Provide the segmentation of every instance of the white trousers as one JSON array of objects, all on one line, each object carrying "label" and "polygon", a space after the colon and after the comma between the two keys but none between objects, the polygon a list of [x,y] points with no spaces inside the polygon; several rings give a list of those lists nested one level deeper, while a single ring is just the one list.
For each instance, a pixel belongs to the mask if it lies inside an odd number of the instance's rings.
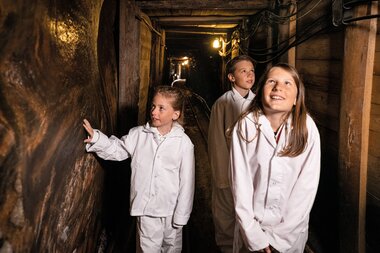
[{"label": "white trousers", "polygon": [[182,249],[182,227],[176,228],[172,227],[172,216],[166,217],[160,217],[138,216],[136,225],[136,252],[141,253],[159,253],[163,252],[168,253],[180,253]]},{"label": "white trousers", "polygon": [[233,250],[234,233],[235,221],[235,215],[234,204],[231,189],[229,188],[218,188],[213,185],[212,200],[212,209],[213,219],[215,230],[215,237],[216,243],[222,253],[231,253]]}]

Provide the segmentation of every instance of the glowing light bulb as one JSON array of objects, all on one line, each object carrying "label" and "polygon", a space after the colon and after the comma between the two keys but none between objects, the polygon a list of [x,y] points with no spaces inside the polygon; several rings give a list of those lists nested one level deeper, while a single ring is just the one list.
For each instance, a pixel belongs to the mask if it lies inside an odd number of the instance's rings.
[{"label": "glowing light bulb", "polygon": [[221,46],[220,40],[217,38],[213,41],[213,48],[220,48]]}]

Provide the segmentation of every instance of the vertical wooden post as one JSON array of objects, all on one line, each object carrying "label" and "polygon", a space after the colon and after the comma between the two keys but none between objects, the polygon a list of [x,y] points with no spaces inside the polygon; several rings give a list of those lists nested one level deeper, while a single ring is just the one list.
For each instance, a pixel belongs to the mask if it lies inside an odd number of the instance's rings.
[{"label": "vertical wooden post", "polygon": [[123,135],[127,133],[129,129],[137,124],[138,113],[138,109],[137,105],[139,100],[139,64],[140,54],[139,45],[140,31],[139,27],[140,23],[135,19],[136,11],[136,7],[133,1],[127,0],[129,1],[120,1],[119,28],[119,78],[118,117],[118,134]]},{"label": "vertical wooden post", "polygon": [[[166,50],[165,51],[166,38],[166,34],[165,30],[162,30],[161,33],[162,37],[160,39],[160,43],[159,62],[159,66],[158,77],[159,83],[164,84],[163,75],[165,63],[166,59],[165,58],[166,54],[165,56]],[[165,82],[167,82],[166,79]]]},{"label": "vertical wooden post", "polygon": [[138,12],[139,18],[139,46],[138,48],[139,52],[139,62],[137,66],[139,70],[139,81],[138,88],[139,86],[138,105],[138,125],[146,124],[147,118],[147,111],[148,95],[150,79],[151,54],[152,42],[152,26],[150,20],[148,16],[142,12]]},{"label": "vertical wooden post", "polygon": [[[340,244],[340,252],[350,253],[351,252],[360,253],[365,252],[365,224],[366,202],[366,191],[367,171],[369,124],[374,60],[376,32],[376,19],[367,19],[348,24],[346,28],[343,69],[343,78],[341,98],[339,145],[339,177],[340,199],[340,226],[339,230]],[[377,2],[374,2],[368,6],[363,4],[354,8],[354,16],[359,17],[376,14],[377,10]]]},{"label": "vertical wooden post", "polygon": [[[296,16],[292,16],[289,20],[289,23],[281,24],[278,25],[278,35],[277,44],[287,40],[286,47],[295,41],[295,37],[290,39],[290,37],[294,35],[296,32]],[[296,58],[296,51],[294,45],[293,47],[287,50],[280,58],[280,62],[286,62],[293,66],[295,66]],[[288,15],[291,9],[296,7],[292,6],[287,9],[281,9],[279,10],[279,14],[280,16],[284,16]],[[296,9],[292,11],[296,12]],[[279,48],[286,46],[284,45]]]},{"label": "vertical wooden post", "polygon": [[[152,33],[151,54],[150,68],[150,72],[149,87],[154,87],[152,86],[157,85],[161,82],[158,79],[159,68],[160,52],[160,44],[161,37],[154,33]],[[151,21],[152,25],[155,29],[158,29],[156,21]]]},{"label": "vertical wooden post", "polygon": [[[295,66],[296,62],[296,49],[297,48],[293,47],[289,49],[287,54],[288,56],[288,63],[293,66]],[[295,34],[296,32],[296,22],[297,24],[296,17],[294,16],[290,18],[289,25],[289,37]],[[291,39],[290,39],[288,43],[290,44],[294,42],[295,41],[295,37]]]},{"label": "vertical wooden post", "polygon": [[239,43],[240,43],[235,37],[233,40],[232,38],[231,47],[232,47],[231,52],[231,59],[232,59],[239,55]]},{"label": "vertical wooden post", "polygon": [[[273,44],[273,32],[274,28],[272,26],[268,26],[267,31],[267,37],[266,42],[267,48],[272,48]],[[271,55],[271,54],[273,50],[274,49],[269,49],[268,52],[268,56],[266,57],[268,61],[272,56]],[[268,63],[266,68],[270,68],[272,65],[272,61],[268,62]]]}]

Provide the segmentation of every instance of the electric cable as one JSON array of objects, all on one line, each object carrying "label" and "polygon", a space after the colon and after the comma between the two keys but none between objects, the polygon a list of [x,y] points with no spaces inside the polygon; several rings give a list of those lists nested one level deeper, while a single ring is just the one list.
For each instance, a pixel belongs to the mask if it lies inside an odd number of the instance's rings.
[{"label": "electric cable", "polygon": [[369,0],[371,1],[365,0],[366,1],[360,0],[355,0],[353,1],[349,1],[345,3],[343,3],[342,7],[347,10],[352,8],[353,6],[361,4],[365,4],[371,2],[375,2],[379,0]]},{"label": "electric cable", "polygon": [[158,36],[162,37],[162,34],[158,31],[143,17],[139,15],[134,16],[139,20],[141,21],[142,20],[148,27],[151,31],[155,32]]},{"label": "electric cable", "polygon": [[[314,36],[318,34],[327,29],[331,28],[331,26],[332,25],[328,24],[324,26],[323,26],[318,30],[310,34],[303,34],[304,37],[303,38],[299,38],[288,45],[288,46],[281,48],[278,50],[274,52],[268,53],[260,56],[270,56],[274,54],[275,56],[265,60],[258,60],[256,59],[258,58],[254,57],[257,62],[260,63],[266,63],[271,61],[279,57],[291,48],[300,44]],[[249,51],[244,53],[247,53],[252,52],[250,51],[252,50],[247,50]],[[322,20],[323,16],[320,18],[318,19]],[[241,49],[242,52],[244,52],[244,51],[245,50]],[[254,53],[253,56],[258,55]]]},{"label": "electric cable", "polygon": [[[256,18],[256,16],[259,16],[258,21],[257,23],[252,25],[250,29],[252,31],[250,32],[249,32],[248,36],[244,38],[240,38],[243,40],[246,40],[253,36],[256,32],[261,23],[261,22],[265,21],[268,25],[272,25],[273,23],[282,24],[286,24],[290,22],[290,18],[296,15],[301,12],[301,10],[305,9],[312,1],[309,1],[306,5],[296,11],[297,12],[291,11],[291,15],[281,16],[280,16],[276,14],[272,11],[268,9],[264,9],[255,14],[256,15],[251,16],[251,18]],[[310,13],[320,4],[322,0],[319,0],[316,4],[305,13],[303,13],[300,17],[296,17],[293,21],[298,20],[304,17]],[[302,1],[296,1],[295,3],[291,2],[287,5],[298,5],[296,4]],[[252,28],[255,24],[255,28],[253,30]],[[277,16],[277,19],[272,18]],[[286,5],[281,5],[284,6],[288,6]]]},{"label": "electric cable", "polygon": [[345,24],[346,25],[350,23],[351,22],[362,20],[375,18],[379,18],[380,16],[379,14],[375,15],[370,15],[358,17],[352,18],[347,18],[342,20],[342,24]]},{"label": "electric cable", "polygon": [[[331,19],[333,14],[329,13],[322,16],[313,21],[310,26],[306,26],[302,33],[293,34],[286,39],[269,48],[255,49],[244,49],[238,43],[238,49],[240,53],[247,54],[251,53],[256,59],[256,57],[266,57],[270,56],[270,58],[265,60],[257,60],[258,63],[267,63],[279,57],[291,48],[304,42],[314,36],[330,28],[333,28],[330,23],[326,23],[326,17]],[[294,12],[294,9],[290,10],[288,15],[281,16],[268,9],[265,9],[251,16],[251,20],[256,21],[250,27],[250,31],[246,37],[241,38],[242,41],[247,40],[254,35],[262,24],[266,24],[272,26],[275,24],[282,24],[290,21],[290,18],[301,12],[301,8]],[[342,24],[348,25],[348,23],[360,20],[375,18],[379,18],[380,15],[369,15],[361,17],[347,18],[342,20]],[[346,9],[354,5],[367,3],[379,0],[368,1],[356,0],[344,4],[343,7]],[[300,16],[296,18],[296,20],[300,19],[311,13],[323,1],[320,0],[314,4],[312,8],[308,10]],[[285,7],[289,8],[295,3],[291,2],[286,4],[279,4],[280,8]],[[312,1],[310,1],[305,5],[303,6],[302,10],[309,6]],[[286,45],[290,40],[294,40],[292,42]],[[300,1],[296,1],[295,4],[300,3]],[[276,48],[278,50],[271,51]]]},{"label": "electric cable", "polygon": [[317,34],[318,34],[325,30],[329,28],[330,27],[324,27],[322,28],[313,34],[301,40],[297,41],[297,43],[292,43],[288,46],[284,48],[275,56],[265,60],[259,60],[255,59],[256,62],[259,63],[266,63],[270,62],[279,57],[291,48],[300,44],[304,42]]},{"label": "electric cable", "polygon": [[272,53],[270,53],[264,54],[259,52],[266,52],[271,50],[275,48],[277,48],[281,45],[286,43],[296,37],[296,41],[298,36],[299,39],[317,26],[324,23],[327,17],[328,18],[332,15],[327,14],[320,17],[314,21],[312,26],[308,26],[308,27],[297,34],[294,34],[290,36],[285,40],[282,41],[271,47],[267,48],[257,49],[253,49],[249,51],[254,52],[255,55],[266,56],[274,54],[276,52]]}]

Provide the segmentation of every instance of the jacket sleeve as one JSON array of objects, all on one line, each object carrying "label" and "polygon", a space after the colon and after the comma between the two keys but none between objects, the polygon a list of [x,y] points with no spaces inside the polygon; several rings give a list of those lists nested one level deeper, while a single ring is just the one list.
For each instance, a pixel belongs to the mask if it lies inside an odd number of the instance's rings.
[{"label": "jacket sleeve", "polygon": [[224,112],[223,106],[217,102],[212,108],[210,119],[208,135],[208,151],[210,163],[213,179],[217,187],[226,187],[229,185],[228,176],[229,152],[225,132],[226,129],[224,117],[225,117]]},{"label": "jacket sleeve", "polygon": [[317,128],[312,121],[308,130],[309,134],[308,143],[305,152],[301,155],[303,158],[301,171],[297,180],[292,190],[290,197],[288,201],[286,210],[284,211],[283,222],[278,225],[271,230],[267,230],[266,234],[270,240],[270,244],[278,250],[282,252],[290,248],[298,238],[301,232],[303,232],[307,229],[309,220],[309,215],[312,208],[317,191],[319,182],[320,170],[320,138]]},{"label": "jacket sleeve", "polygon": [[112,136],[109,138],[99,130],[95,129],[95,134],[94,136],[95,142],[93,143],[86,144],[86,148],[87,152],[94,152],[101,158],[105,160],[109,160],[120,161],[124,160],[130,157],[130,153],[128,151],[128,135],[124,136],[120,139],[114,136]]},{"label": "jacket sleeve", "polygon": [[180,171],[180,179],[179,184],[180,184],[178,197],[177,202],[174,213],[173,220],[173,225],[180,226],[186,225],[190,216],[192,210],[193,204],[194,193],[195,177],[195,168],[194,147],[189,138],[186,146],[183,150]]},{"label": "jacket sleeve", "polygon": [[252,139],[256,132],[255,132],[253,136],[251,131],[256,131],[254,126],[250,125],[248,127],[243,119],[241,130],[237,128],[239,123],[236,124],[232,133],[231,150],[230,148],[231,184],[232,193],[234,200],[235,210],[237,217],[237,222],[240,228],[240,233],[247,246],[250,251],[255,251],[263,249],[269,245],[269,241],[258,221],[254,219],[255,216],[253,211],[254,195],[253,176],[251,171],[249,162],[251,153],[250,155],[247,151],[248,142],[241,137],[237,132],[242,130],[241,134],[247,138]]}]

